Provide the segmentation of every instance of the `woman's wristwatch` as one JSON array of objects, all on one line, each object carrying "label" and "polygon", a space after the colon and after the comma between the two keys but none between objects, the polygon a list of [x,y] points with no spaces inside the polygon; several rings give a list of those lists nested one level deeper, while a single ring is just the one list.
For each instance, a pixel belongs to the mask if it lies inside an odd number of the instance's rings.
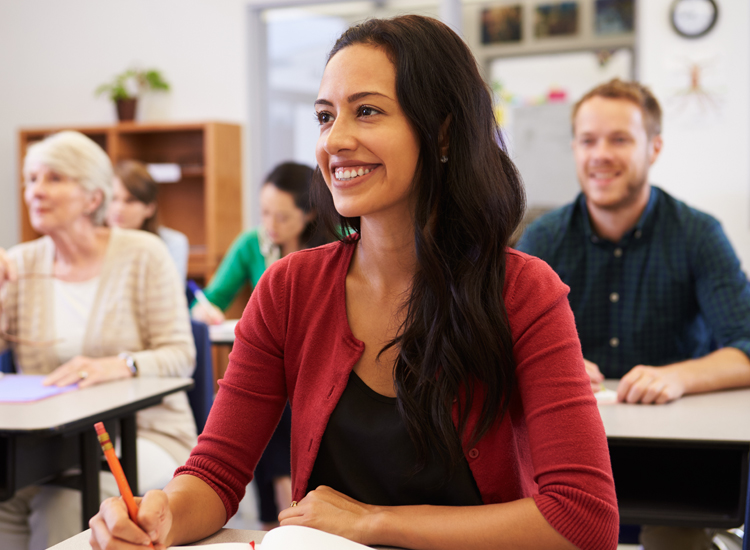
[{"label": "woman's wristwatch", "polygon": [[133,376],[137,376],[138,371],[136,363],[134,359],[128,352],[123,352],[118,355],[118,358],[122,359],[125,361]]}]

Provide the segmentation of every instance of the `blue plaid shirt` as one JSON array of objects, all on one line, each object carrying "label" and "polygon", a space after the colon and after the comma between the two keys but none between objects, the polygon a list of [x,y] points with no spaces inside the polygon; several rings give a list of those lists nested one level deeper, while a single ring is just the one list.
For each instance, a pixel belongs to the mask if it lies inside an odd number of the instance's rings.
[{"label": "blue plaid shirt", "polygon": [[658,188],[652,187],[649,201],[637,225],[616,244],[598,237],[591,227],[583,193],[572,203],[543,216],[528,227],[517,245],[517,249],[545,260],[570,288],[569,301],[574,314],[585,358],[597,364],[607,378],[620,378],[637,364],[659,366],[705,355],[717,348],[736,347],[750,357],[750,287],[732,247],[716,219],[690,207]]}]

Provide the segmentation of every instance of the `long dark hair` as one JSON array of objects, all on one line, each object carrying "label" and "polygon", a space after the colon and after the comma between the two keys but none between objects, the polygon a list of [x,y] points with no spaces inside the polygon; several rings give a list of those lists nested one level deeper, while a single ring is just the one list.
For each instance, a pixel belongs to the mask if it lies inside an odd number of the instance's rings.
[{"label": "long dark hair", "polygon": [[[120,179],[123,185],[132,196],[140,202],[149,205],[157,203],[158,189],[158,185],[149,173],[147,168],[143,163],[133,160],[126,160],[119,162],[115,169],[115,176]],[[140,229],[156,234],[159,226],[158,219],[158,208],[155,208],[154,213],[148,218],[144,220]]]},{"label": "long dark hair", "polygon": [[[396,88],[398,100],[420,142],[420,154],[413,184],[416,198],[414,221],[417,267],[408,298],[404,304],[405,319],[394,339],[382,351],[395,345],[399,353],[393,370],[399,409],[418,452],[420,468],[428,461],[432,449],[451,466],[456,466],[462,455],[462,446],[472,445],[506,414],[516,382],[512,337],[503,299],[507,243],[524,212],[525,196],[518,172],[505,152],[501,134],[494,118],[490,92],[467,45],[446,25],[434,19],[413,15],[386,20],[370,20],[347,30],[334,45],[328,60],[345,47],[361,43],[382,48],[396,68]],[[325,223],[358,232],[361,220],[339,216],[319,171],[314,179],[313,193]],[[467,416],[475,399],[482,399],[481,419],[472,433],[466,433]],[[439,132],[447,120],[448,163],[441,163]],[[455,399],[459,405],[457,431],[451,414]]]},{"label": "long dark hair", "polygon": [[319,222],[317,210],[312,203],[310,194],[311,182],[314,173],[312,167],[292,162],[285,162],[276,166],[264,179],[264,185],[271,184],[280,190],[288,193],[292,196],[295,206],[306,213],[314,213],[299,238],[301,248],[312,248],[334,241],[334,233],[329,233],[326,226]]}]

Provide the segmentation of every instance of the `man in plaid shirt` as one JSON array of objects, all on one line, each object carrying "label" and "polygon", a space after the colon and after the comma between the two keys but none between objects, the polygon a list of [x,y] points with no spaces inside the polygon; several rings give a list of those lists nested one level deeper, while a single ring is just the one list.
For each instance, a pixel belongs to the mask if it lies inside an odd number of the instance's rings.
[{"label": "man in plaid shirt", "polygon": [[592,386],[597,392],[604,377],[619,378],[618,401],[630,403],[665,403],[689,394],[750,385],[750,286],[737,257],[716,218],[692,208],[649,183],[647,173],[662,149],[660,106],[648,88],[616,79],[593,89],[573,107],[573,150],[582,192],[575,201],[540,218],[528,227],[516,248],[546,260],[571,289],[569,299],[575,317]]}]

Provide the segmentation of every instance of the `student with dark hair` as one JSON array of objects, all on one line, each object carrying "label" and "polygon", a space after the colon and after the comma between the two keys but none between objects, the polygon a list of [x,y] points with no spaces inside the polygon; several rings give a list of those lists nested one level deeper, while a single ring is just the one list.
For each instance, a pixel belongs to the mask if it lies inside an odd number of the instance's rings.
[{"label": "student with dark hair", "polygon": [[275,167],[267,176],[261,189],[260,199],[262,222],[260,227],[244,232],[234,241],[204,293],[213,306],[198,302],[192,304],[191,317],[209,324],[218,324],[224,321],[223,310],[227,309],[241,288],[248,283],[254,288],[265,271],[273,262],[293,252],[322,245],[332,240],[317,220],[317,214],[310,201],[310,185],[313,172],[312,168],[298,163],[286,162]]},{"label": "student with dark hair", "polygon": [[235,348],[208,424],[190,459],[165,490],[145,494],[135,527],[119,500],[107,500],[91,523],[95,549],[116,536],[137,543],[177,544],[201,538],[219,529],[234,512],[255,464],[289,397],[292,407],[292,457],[293,505],[280,513],[281,525],[307,525],[367,544],[413,548],[614,549],[617,543],[618,513],[604,430],[587,377],[565,286],[545,263],[505,246],[523,214],[523,188],[515,168],[501,146],[489,91],[466,44],[444,24],[426,17],[404,16],[389,20],[371,20],[346,31],[331,51],[315,105],[320,128],[317,152],[316,204],[333,229],[343,225],[355,231],[337,243],[293,254],[273,265],[259,283],[237,329]]},{"label": "student with dark hair", "polygon": [[117,227],[125,229],[140,229],[157,235],[164,241],[176,266],[181,280],[186,281],[189,252],[189,241],[183,233],[159,224],[158,217],[158,185],[142,162],[127,160],[118,164],[115,168],[112,199],[108,207],[106,220],[109,227]]}]

